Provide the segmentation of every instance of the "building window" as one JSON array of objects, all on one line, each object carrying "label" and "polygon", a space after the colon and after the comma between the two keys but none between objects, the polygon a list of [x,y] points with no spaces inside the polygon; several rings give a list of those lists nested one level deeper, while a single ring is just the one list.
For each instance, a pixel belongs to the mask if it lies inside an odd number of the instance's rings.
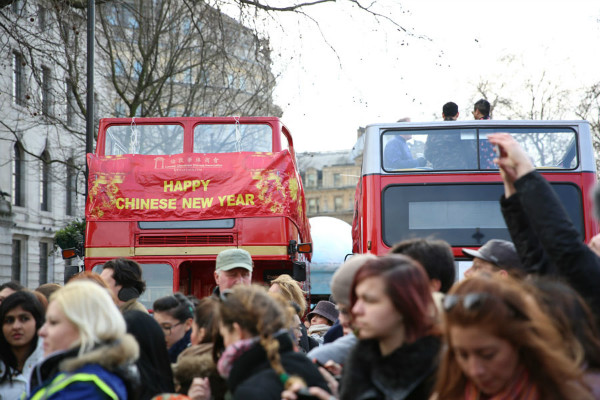
[{"label": "building window", "polygon": [[40,207],[42,211],[49,211],[50,195],[50,155],[45,149],[40,158]]},{"label": "building window", "polygon": [[53,103],[52,105],[51,84],[51,73],[50,69],[46,67],[42,67],[42,114],[47,116],[51,116],[53,114],[52,109]]},{"label": "building window", "polygon": [[23,150],[19,142],[16,142],[14,146],[13,162],[12,175],[12,193],[13,205],[18,206],[24,206],[24,195],[23,191],[24,187],[24,159]]},{"label": "building window", "polygon": [[13,95],[15,104],[21,106],[25,106],[25,93],[24,72],[24,68],[25,64],[24,59],[22,54],[14,51],[13,56]]},{"label": "building window", "polygon": [[310,199],[308,199],[308,213],[311,214],[316,214],[319,212],[318,208],[318,199],[312,198]]},{"label": "building window", "polygon": [[333,175],[333,186],[336,187],[341,187],[342,185],[342,179],[341,174],[337,173],[336,173],[334,174]]},{"label": "building window", "polygon": [[334,203],[335,211],[340,211],[344,209],[343,204],[343,197],[338,196],[334,198]]},{"label": "building window", "polygon": [[20,15],[23,13],[25,4],[24,0],[14,0],[12,3],[12,11],[16,14]]},{"label": "building window", "polygon": [[66,81],[66,109],[67,125],[71,127],[75,125],[75,98],[73,90],[73,87],[70,82]]},{"label": "building window", "polygon": [[315,173],[309,173],[307,176],[307,187],[312,188],[316,187],[317,185],[317,177]]},{"label": "building window", "polygon": [[21,268],[22,240],[17,239],[13,239],[12,244],[12,253],[11,276],[11,280],[21,281]]},{"label": "building window", "polygon": [[39,5],[38,8],[38,21],[39,27],[41,30],[45,29],[47,25],[47,21],[48,11],[43,5]]},{"label": "building window", "polygon": [[76,193],[76,170],[73,159],[71,158],[67,160],[66,173],[66,215],[75,215]]},{"label": "building window", "polygon": [[49,251],[49,247],[48,243],[44,242],[39,242],[39,286],[48,282],[48,267]]}]

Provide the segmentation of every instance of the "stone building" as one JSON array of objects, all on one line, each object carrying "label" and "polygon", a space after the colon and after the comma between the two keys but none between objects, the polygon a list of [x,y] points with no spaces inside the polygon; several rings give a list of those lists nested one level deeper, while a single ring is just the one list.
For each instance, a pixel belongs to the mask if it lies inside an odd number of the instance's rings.
[{"label": "stone building", "polygon": [[[63,283],[65,263],[59,255],[52,252],[54,233],[73,220],[84,217],[85,169],[86,43],[85,11],[70,6],[69,2],[49,2],[45,0],[13,0],[0,8],[0,24],[3,28],[0,46],[0,284],[14,278],[31,289],[45,282]],[[231,18],[222,16],[223,30],[211,33],[215,40],[201,46],[195,36],[191,38],[178,65],[167,64],[166,52],[179,49],[166,43],[159,43],[159,65],[147,67],[119,48],[118,53],[124,57],[111,64],[106,48],[107,40],[102,40],[103,26],[119,28],[121,20],[112,22],[97,5],[97,12],[94,111],[96,118],[122,116],[132,112],[138,116],[176,116],[257,115],[281,115],[281,109],[273,104],[271,96],[275,81],[271,68],[269,43]],[[117,82],[128,88],[133,87],[143,78],[169,88],[161,95],[155,95],[153,86],[140,93],[131,93],[131,98],[141,98],[126,106],[120,101],[130,95],[117,96]],[[119,10],[130,32],[140,26],[137,18],[145,17],[147,9],[137,15],[131,14],[133,2],[124,2],[125,8]],[[183,33],[191,31],[190,22],[179,20],[180,24],[170,24],[169,38],[180,44]],[[206,9],[206,18],[214,22],[216,10]],[[115,40],[119,43],[137,44],[129,34],[126,41]],[[195,95],[182,98],[176,96],[188,90]],[[228,58],[223,62],[216,57],[226,53]],[[219,47],[215,45],[224,41],[228,37],[227,46]],[[189,60],[201,60],[209,65],[194,63]],[[131,76],[134,80],[122,81],[125,76]],[[148,6],[162,3],[147,1]],[[210,49],[208,53],[197,54],[204,49]],[[175,0],[169,0],[175,5],[183,5]],[[202,25],[195,14],[197,27]],[[99,23],[104,17],[108,24]],[[160,70],[161,76],[152,76]]]},{"label": "stone building", "polygon": [[327,216],[340,219],[351,224],[353,216],[355,189],[359,179],[361,170],[360,157],[353,158],[349,149],[345,151],[297,153],[298,165],[304,186],[307,208],[307,213],[309,218],[317,216]]}]

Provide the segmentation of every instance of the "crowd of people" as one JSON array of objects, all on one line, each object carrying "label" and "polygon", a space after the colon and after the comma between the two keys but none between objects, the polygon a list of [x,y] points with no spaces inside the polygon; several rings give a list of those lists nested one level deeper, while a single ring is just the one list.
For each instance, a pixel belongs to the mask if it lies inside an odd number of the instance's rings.
[{"label": "crowd of people", "polygon": [[535,169],[526,153],[509,134],[489,135],[490,142],[501,150],[497,161],[506,191],[500,202],[513,242],[493,239],[477,250],[463,250],[474,262],[464,279],[455,283],[455,263],[449,244],[432,238],[417,238],[397,243],[386,256],[355,255],[337,269],[331,280],[331,301],[322,301],[310,310],[300,283],[283,274],[266,287],[251,283],[253,266],[250,254],[241,249],[229,249],[218,254],[214,275],[217,286],[211,296],[201,299],[177,293],[155,300],[150,315],[139,299],[145,289],[141,268],[133,261],[119,258],[106,263],[100,275],[85,271],[64,286],[48,284],[31,291],[12,281],[0,286],[0,399],[270,399],[395,399],[491,399],[600,399],[600,339],[597,322],[600,311],[600,257],[583,242],[550,186]]}]

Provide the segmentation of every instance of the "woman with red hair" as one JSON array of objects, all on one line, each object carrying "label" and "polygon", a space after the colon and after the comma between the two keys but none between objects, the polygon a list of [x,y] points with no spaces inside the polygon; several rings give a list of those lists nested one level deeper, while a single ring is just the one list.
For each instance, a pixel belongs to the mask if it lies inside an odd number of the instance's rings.
[{"label": "woman with red hair", "polygon": [[441,361],[436,390],[439,399],[452,400],[488,399],[492,400],[515,399],[527,400],[550,399],[582,400],[594,398],[582,380],[583,372],[565,344],[561,335],[549,317],[540,308],[533,295],[520,283],[507,278],[497,279],[482,276],[464,280],[455,286],[444,299],[445,320],[444,331],[447,346]]},{"label": "woman with red hair", "polygon": [[423,268],[410,258],[400,255],[390,255],[367,261],[357,272],[352,285],[351,298],[353,325],[360,340],[350,355],[345,366],[340,389],[340,399],[376,399],[399,398],[410,400],[429,398],[433,386],[440,343],[435,327],[435,315],[436,311],[430,291],[428,278]]}]

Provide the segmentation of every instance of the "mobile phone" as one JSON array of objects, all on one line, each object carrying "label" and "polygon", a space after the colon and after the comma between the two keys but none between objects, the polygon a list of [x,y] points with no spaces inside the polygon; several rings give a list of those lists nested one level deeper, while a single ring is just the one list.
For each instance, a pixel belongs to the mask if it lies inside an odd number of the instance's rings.
[{"label": "mobile phone", "polygon": [[302,388],[296,392],[297,399],[300,400],[319,400],[319,398],[309,393],[308,388]]}]

